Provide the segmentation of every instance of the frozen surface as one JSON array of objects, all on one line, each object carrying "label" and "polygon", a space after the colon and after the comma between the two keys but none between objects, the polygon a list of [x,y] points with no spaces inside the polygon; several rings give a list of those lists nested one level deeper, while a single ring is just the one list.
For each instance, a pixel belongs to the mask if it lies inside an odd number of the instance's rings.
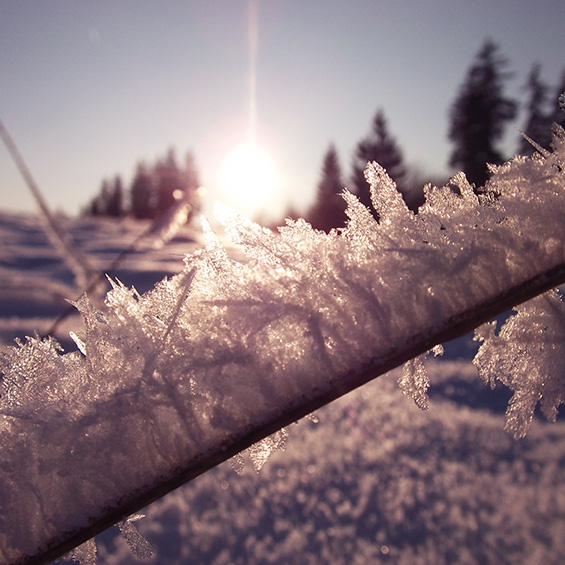
[{"label": "frozen surface", "polygon": [[[75,338],[80,350],[62,355],[55,340],[30,339],[13,348],[3,359],[0,434],[3,457],[0,467],[0,562],[18,562],[87,527],[93,521],[129,508],[141,493],[153,489],[233,448],[238,441],[319,399],[350,389],[350,382],[408,351],[418,353],[418,343],[431,345],[462,315],[565,263],[564,137],[559,131],[552,156],[527,160],[519,158],[499,168],[480,201],[461,174],[443,188],[427,187],[426,203],[416,216],[409,211],[384,170],[374,163],[366,169],[379,222],[350,194],[345,194],[350,222],[344,230],[327,235],[313,230],[304,221],[290,222],[277,235],[227,211],[217,211],[231,240],[245,249],[248,262],[234,262],[205,223],[206,248],[187,257],[184,270],[143,294],[114,280],[102,308],[84,296],[75,303],[86,323]],[[422,406],[426,405],[427,376],[418,358],[401,379],[402,388]],[[273,449],[284,447],[285,431],[249,449],[256,468]],[[538,379],[530,381],[517,374],[510,378],[520,394],[546,395]],[[558,380],[543,408],[551,415],[562,399]],[[485,373],[501,368],[485,348],[480,369]],[[486,347],[494,336],[483,330]],[[536,364],[538,359],[530,349],[529,358]]]}]

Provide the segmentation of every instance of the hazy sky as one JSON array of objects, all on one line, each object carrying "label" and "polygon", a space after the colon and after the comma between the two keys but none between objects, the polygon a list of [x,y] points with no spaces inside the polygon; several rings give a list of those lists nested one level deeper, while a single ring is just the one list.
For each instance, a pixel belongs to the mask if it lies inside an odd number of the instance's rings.
[{"label": "hazy sky", "polygon": [[[250,110],[249,0],[154,1],[0,0],[0,118],[19,146],[38,184],[53,207],[74,214],[99,191],[101,179],[120,173],[128,184],[139,160],[153,161],[174,146],[180,159],[192,150],[210,201],[218,199],[234,207],[236,201],[222,191],[219,170],[228,150],[247,136]],[[278,218],[290,203],[302,209],[313,197],[323,157],[330,141],[336,144],[345,174],[349,174],[352,153],[357,142],[368,133],[374,113],[383,107],[391,131],[403,149],[406,160],[431,173],[445,173],[450,147],[446,139],[448,110],[476,54],[487,37],[497,42],[515,74],[508,91],[524,100],[522,88],[533,62],[541,63],[543,80],[556,87],[565,66],[565,0],[393,0],[252,0],[257,2],[256,100],[258,141],[273,159],[278,173],[278,189],[268,208]],[[0,145],[0,209],[31,210],[36,208],[5,147]],[[511,125],[506,146],[508,153],[515,150],[516,134]],[[522,114],[514,126],[524,123]]]}]

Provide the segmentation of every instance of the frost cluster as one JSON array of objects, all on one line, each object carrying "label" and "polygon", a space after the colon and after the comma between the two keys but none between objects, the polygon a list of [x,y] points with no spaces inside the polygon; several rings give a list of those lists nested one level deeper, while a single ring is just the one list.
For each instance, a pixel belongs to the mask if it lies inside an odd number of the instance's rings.
[{"label": "frost cluster", "polygon": [[565,401],[565,370],[562,363],[565,358],[565,305],[556,291],[550,291],[516,307],[516,314],[510,317],[496,335],[496,321],[482,326],[475,331],[475,339],[483,342],[474,360],[481,377],[494,388],[496,379],[514,391],[506,413],[506,427],[518,438],[525,436],[533,416],[534,410],[539,400],[544,415],[553,423],[556,419],[558,406]]},{"label": "frost cluster", "polygon": [[[85,333],[74,338],[80,350],[63,354],[55,341],[31,338],[13,348],[1,361],[0,434],[0,562],[20,562],[61,542],[109,514],[119,520],[132,512],[141,492],[153,498],[235,453],[236,446],[248,447],[256,469],[273,449],[284,447],[285,432],[261,442],[261,437],[383,372],[422,353],[452,336],[449,331],[463,320],[479,325],[488,319],[488,307],[547,273],[562,272],[565,261],[565,132],[557,129],[552,154],[516,159],[498,168],[479,198],[461,173],[442,188],[426,186],[426,201],[417,214],[411,212],[383,168],[374,162],[365,169],[379,221],[350,193],[346,192],[348,226],[327,234],[315,231],[304,220],[290,221],[276,234],[226,210],[217,211],[231,241],[244,249],[248,262],[232,261],[208,224],[203,222],[207,247],[186,258],[186,269],[143,295],[115,280],[102,308],[95,307],[85,295],[75,305],[85,318]],[[494,374],[517,391],[509,412],[509,427],[520,435],[538,398],[550,417],[563,399],[561,373],[555,370],[560,348],[559,321],[549,323],[548,316],[563,320],[559,298],[553,293],[519,309],[515,320],[498,334],[482,328],[479,335],[485,340],[477,360],[480,373],[491,382]],[[401,388],[425,408],[428,380],[421,359],[414,359],[401,379]],[[525,323],[536,339],[514,343]],[[501,360],[501,355],[519,356],[518,367]],[[541,364],[541,353],[552,355]]]}]

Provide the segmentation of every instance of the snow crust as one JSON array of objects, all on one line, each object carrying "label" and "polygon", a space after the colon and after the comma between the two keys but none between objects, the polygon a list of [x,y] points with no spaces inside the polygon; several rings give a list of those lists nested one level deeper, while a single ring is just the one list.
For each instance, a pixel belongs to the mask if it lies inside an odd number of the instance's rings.
[{"label": "snow crust", "polygon": [[[384,169],[374,162],[365,169],[379,221],[350,193],[346,192],[348,226],[327,235],[313,230],[304,220],[290,221],[277,234],[223,208],[216,212],[232,242],[246,250],[247,262],[232,261],[207,222],[202,220],[207,247],[186,258],[185,270],[142,294],[115,281],[101,309],[84,296],[75,303],[85,320],[85,332],[74,337],[79,350],[64,354],[55,340],[30,338],[3,356],[0,407],[0,563],[19,563],[135,500],[137,495],[224,451],[252,431],[267,428],[283,414],[295,412],[315,398],[348,389],[347,381],[446,328],[460,315],[565,262],[565,134],[561,128],[555,134],[553,154],[526,159],[518,157],[498,169],[479,197],[460,172],[444,188],[426,187],[426,202],[416,215],[409,210]],[[522,436],[538,398],[550,418],[564,398],[562,374],[556,364],[561,355],[563,310],[557,293],[519,308],[515,319],[497,335],[490,325],[477,334],[484,342],[476,361],[481,376],[491,383],[496,375],[517,392],[509,411],[508,428]],[[421,358],[411,361],[400,384],[424,408],[428,381]],[[273,449],[284,448],[285,430],[247,450],[256,469]],[[538,337],[534,340],[519,339],[525,326]],[[502,354],[521,358],[518,368],[502,358]],[[536,370],[540,357],[551,349],[551,358]]]}]

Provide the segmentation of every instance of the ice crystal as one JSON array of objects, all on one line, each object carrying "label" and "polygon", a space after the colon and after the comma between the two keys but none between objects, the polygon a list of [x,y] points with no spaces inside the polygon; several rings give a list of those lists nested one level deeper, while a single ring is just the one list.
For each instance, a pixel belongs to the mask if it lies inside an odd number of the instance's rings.
[{"label": "ice crystal", "polygon": [[476,340],[483,342],[473,361],[477,368],[482,379],[493,388],[497,379],[514,391],[506,413],[506,427],[517,439],[525,436],[531,422],[536,405],[540,401],[541,410],[548,420],[555,421],[558,406],[565,401],[565,372],[562,361],[565,357],[565,307],[557,291],[550,291],[516,307],[516,313],[507,320],[497,334],[495,321],[476,330]]},{"label": "ice crystal", "polygon": [[241,474],[244,472],[245,466],[245,460],[242,454],[243,453],[238,453],[228,460],[232,468],[237,474]]},{"label": "ice crystal", "polygon": [[144,517],[143,515],[135,514],[118,523],[118,526],[122,535],[126,541],[133,555],[139,559],[148,559],[155,553],[155,549],[147,539],[141,534],[133,523],[134,522]]},{"label": "ice crystal", "polygon": [[245,455],[249,456],[253,467],[256,472],[259,472],[273,452],[278,450],[285,451],[286,447],[286,441],[288,437],[288,431],[284,428],[281,429],[237,454],[229,460],[231,466],[237,474],[243,474],[245,467]]},{"label": "ice crystal", "polygon": [[418,407],[425,410],[429,408],[429,403],[427,395],[427,390],[430,386],[430,382],[423,361],[423,356],[419,356],[405,363],[402,376],[398,380],[399,387],[406,396],[411,396]]},{"label": "ice crystal", "polygon": [[423,410],[429,409],[429,400],[427,395],[427,391],[430,385],[430,382],[424,362],[428,355],[432,353],[436,356],[443,355],[443,346],[439,343],[423,355],[418,356],[405,363],[403,368],[403,372],[398,381],[399,387],[405,395],[411,397],[417,406]]},{"label": "ice crystal", "polygon": [[247,450],[249,452],[255,472],[259,472],[269,457],[274,451],[279,450],[284,451],[286,448],[286,442],[288,435],[288,433],[284,427],[282,429],[249,447]]},{"label": "ice crystal", "polygon": [[94,539],[90,539],[72,550],[66,557],[76,562],[80,563],[80,565],[97,565],[97,550],[96,543]]}]

